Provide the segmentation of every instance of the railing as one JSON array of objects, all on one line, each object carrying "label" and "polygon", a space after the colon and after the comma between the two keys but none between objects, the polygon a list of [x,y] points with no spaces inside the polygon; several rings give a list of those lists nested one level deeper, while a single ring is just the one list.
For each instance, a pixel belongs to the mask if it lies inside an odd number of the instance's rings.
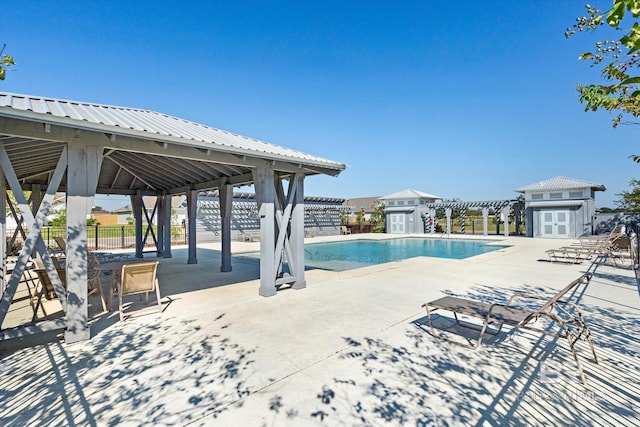
[{"label": "railing", "polygon": [[[97,226],[87,226],[87,244],[89,250],[107,250],[135,248],[135,228],[133,225],[111,226]],[[47,247],[57,247],[54,237],[66,237],[66,227],[54,227],[44,226],[41,231],[41,236]],[[185,226],[173,226],[171,229],[171,240],[172,244],[187,244],[187,234]],[[145,247],[154,246],[154,240],[150,231],[146,237]],[[14,235],[14,230],[7,230],[7,239],[9,239]],[[20,246],[23,242],[21,236],[19,234],[16,243]],[[157,239],[157,228],[153,226],[153,232]],[[143,228],[144,233],[147,228]]]}]

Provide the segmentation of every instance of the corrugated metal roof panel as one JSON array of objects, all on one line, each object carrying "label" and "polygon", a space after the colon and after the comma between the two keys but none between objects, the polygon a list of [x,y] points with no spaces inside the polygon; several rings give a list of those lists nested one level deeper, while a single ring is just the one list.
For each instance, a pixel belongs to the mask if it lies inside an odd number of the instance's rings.
[{"label": "corrugated metal roof panel", "polygon": [[22,111],[45,115],[41,120],[53,123],[63,123],[65,118],[89,124],[102,125],[111,127],[114,134],[132,134],[121,130],[126,130],[159,136],[170,136],[186,141],[195,141],[229,149],[229,151],[238,152],[247,151],[248,156],[252,152],[258,154],[267,154],[286,161],[300,161],[336,170],[344,170],[346,165],[333,161],[262,141],[149,110],[113,106],[23,95],[0,92],[0,108],[13,110],[18,116]]},{"label": "corrugated metal roof panel", "polygon": [[594,190],[605,191],[606,189],[605,185],[581,180],[559,176],[557,177],[524,186],[513,191],[519,192],[532,191],[545,191],[568,190],[582,188],[590,188]]}]

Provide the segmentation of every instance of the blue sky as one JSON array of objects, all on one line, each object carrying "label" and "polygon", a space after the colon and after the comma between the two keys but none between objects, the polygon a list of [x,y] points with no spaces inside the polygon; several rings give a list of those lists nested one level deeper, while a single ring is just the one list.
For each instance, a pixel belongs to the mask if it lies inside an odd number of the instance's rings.
[{"label": "blue sky", "polygon": [[[616,194],[626,189],[631,178],[640,178],[639,169],[627,156],[640,153],[637,126],[625,125],[613,130],[609,112],[585,113],[575,90],[576,84],[598,81],[600,71],[577,59],[598,37],[580,35],[566,41],[563,31],[585,12],[582,1],[241,1],[12,1],[3,2],[0,17],[0,40],[19,65],[0,85],[1,91],[150,109],[285,146],[350,165],[338,178],[315,176],[305,180],[305,194],[345,198],[386,195],[409,187],[448,198],[475,200],[515,198],[515,188],[559,175],[605,184],[607,192],[597,194],[596,205],[612,207]],[[96,198],[97,204],[109,208],[122,204],[104,196]]]}]

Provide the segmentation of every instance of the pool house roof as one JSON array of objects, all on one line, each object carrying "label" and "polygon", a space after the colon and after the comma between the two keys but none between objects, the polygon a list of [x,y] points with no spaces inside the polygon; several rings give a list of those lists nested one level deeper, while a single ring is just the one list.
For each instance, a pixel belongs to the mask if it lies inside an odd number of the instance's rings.
[{"label": "pool house roof", "polygon": [[442,199],[442,197],[427,193],[418,190],[412,189],[407,189],[385,196],[378,198],[381,200],[411,199],[429,199],[433,200]]},{"label": "pool house roof", "polygon": [[606,191],[606,187],[602,184],[566,177],[559,176],[550,179],[523,186],[514,190],[514,191],[522,193],[530,191],[549,191],[568,190],[584,188],[589,188],[595,191]]}]

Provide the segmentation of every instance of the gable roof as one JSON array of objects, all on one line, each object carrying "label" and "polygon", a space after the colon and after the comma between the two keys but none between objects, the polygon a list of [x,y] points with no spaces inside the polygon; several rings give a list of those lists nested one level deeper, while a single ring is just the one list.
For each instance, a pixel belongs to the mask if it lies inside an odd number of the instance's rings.
[{"label": "gable roof", "polygon": [[596,191],[605,191],[606,189],[605,185],[582,180],[559,176],[557,177],[531,184],[515,189],[514,191],[523,193],[527,191],[545,191],[568,190],[583,188],[589,188]]},{"label": "gable roof", "polygon": [[407,189],[385,196],[378,198],[382,200],[405,199],[417,198],[420,199],[442,199],[442,197],[434,195],[413,189]]}]

